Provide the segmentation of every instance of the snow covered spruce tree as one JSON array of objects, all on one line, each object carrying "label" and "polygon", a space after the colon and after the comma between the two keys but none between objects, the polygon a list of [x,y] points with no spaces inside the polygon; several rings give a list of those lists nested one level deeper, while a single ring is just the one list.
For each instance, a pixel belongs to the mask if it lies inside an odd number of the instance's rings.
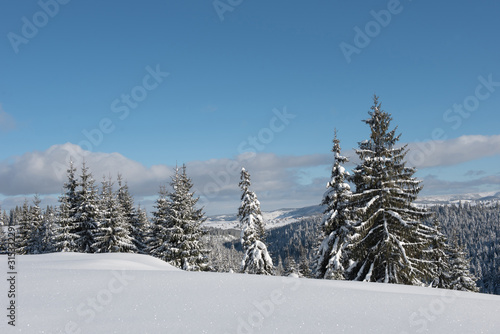
[{"label": "snow covered spruce tree", "polygon": [[92,245],[95,243],[94,236],[99,221],[98,220],[100,215],[99,210],[99,205],[97,195],[97,190],[94,184],[94,180],[87,166],[83,163],[80,177],[79,190],[76,194],[77,199],[76,210],[74,217],[76,226],[74,232],[79,238],[76,240],[78,252],[93,253],[94,251]]},{"label": "snow covered spruce tree", "polygon": [[133,199],[129,191],[128,187],[127,182],[123,182],[121,174],[118,174],[117,181],[118,187],[117,191],[117,195],[118,205],[121,206],[127,230],[129,230],[133,242],[135,246],[136,252],[144,253],[146,247],[143,233],[141,223],[139,220],[139,214],[135,208]]},{"label": "snow covered spruce tree", "polygon": [[162,260],[168,262],[170,258],[170,245],[168,229],[169,225],[169,210],[170,204],[167,198],[168,193],[165,186],[160,186],[159,196],[156,201],[155,209],[152,213],[153,217],[152,218],[151,231],[147,243],[149,254]]},{"label": "snow covered spruce tree", "polygon": [[476,284],[477,279],[470,271],[470,264],[467,258],[465,253],[460,245],[459,245],[457,240],[454,239],[453,246],[448,248],[448,260],[450,268],[449,277],[449,284],[448,288],[450,289],[463,291],[478,292],[479,290]]},{"label": "snow covered spruce tree", "polygon": [[299,277],[299,272],[298,267],[294,258],[288,254],[284,262],[284,270],[282,276],[290,276]]},{"label": "snow covered spruce tree", "polygon": [[430,256],[434,264],[433,270],[434,272],[431,278],[430,286],[438,288],[450,289],[451,277],[450,273],[449,254],[450,249],[448,243],[446,236],[441,232],[438,220],[435,217],[433,221],[435,231],[428,251],[431,252]]},{"label": "snow covered spruce tree", "polygon": [[353,179],[356,189],[351,201],[355,207],[354,211],[356,222],[353,227],[354,232],[348,247],[352,262],[345,274],[352,280],[419,285],[428,281],[433,274],[433,265],[429,260],[426,252],[431,242],[430,234],[421,232],[429,229],[420,223],[431,215],[425,209],[416,207],[413,203],[421,189],[420,182],[413,177],[416,169],[406,166],[405,157],[407,150],[406,146],[395,147],[401,135],[395,135],[396,129],[390,130],[391,115],[381,110],[377,96],[374,96],[374,103],[369,113],[371,117],[363,122],[370,126],[371,133],[370,139],[360,142],[356,152],[362,162],[353,171]]},{"label": "snow covered spruce tree", "polygon": [[99,253],[116,252],[136,252],[136,248],[131,237],[128,223],[118,199],[112,188],[112,181],[108,179],[103,181],[99,203],[99,211],[98,224],[93,233],[94,242],[91,247],[94,251]]},{"label": "snow covered spruce tree", "polygon": [[306,256],[305,252],[302,252],[300,255],[299,260],[298,273],[299,277],[311,278],[310,262],[308,258]]},{"label": "snow covered spruce tree", "polygon": [[57,216],[57,226],[56,226],[54,239],[55,243],[55,250],[63,252],[74,252],[78,251],[77,240],[79,235],[75,234],[76,227],[75,216],[78,205],[77,190],[78,186],[78,182],[75,176],[76,170],[71,160],[67,172],[68,179],[63,185],[64,193],[59,198],[59,206]]},{"label": "snow covered spruce tree", "polygon": [[321,204],[326,207],[321,225],[322,229],[322,240],[318,248],[314,268],[316,278],[337,279],[344,279],[344,272],[348,263],[348,257],[345,253],[349,234],[350,236],[352,222],[351,217],[350,202],[352,194],[348,182],[350,175],[345,169],[343,165],[348,162],[348,158],[341,155],[340,141],[337,137],[337,131],[335,130],[334,135],[332,152],[334,153],[334,162],[332,168],[330,181],[326,185],[327,189],[325,193]]},{"label": "snow covered spruce tree", "polygon": [[148,245],[147,243],[151,235],[151,226],[145,209],[144,209],[139,206],[136,210],[136,215],[135,219],[133,223],[133,234],[134,242],[137,248],[138,253],[147,254],[148,252]]},{"label": "snow covered spruce tree", "polygon": [[250,184],[250,175],[243,167],[241,173],[241,180],[239,184],[242,191],[241,200],[241,204],[238,212],[238,216],[240,220],[241,228],[241,243],[245,254],[242,263],[242,272],[252,274],[273,275],[273,265],[272,260],[267,250],[267,246],[260,239],[264,234],[265,227],[260,208],[260,204],[255,193],[249,190]]},{"label": "snow covered spruce tree", "polygon": [[36,195],[33,201],[33,206],[30,207],[28,217],[28,224],[24,226],[28,228],[25,235],[26,240],[25,244],[24,253],[27,254],[42,254],[45,248],[43,244],[44,230],[44,218],[40,206],[41,199]]},{"label": "snow covered spruce tree", "polygon": [[465,291],[478,292],[479,290],[476,284],[477,278],[472,275],[470,271],[470,264],[465,254],[455,238],[451,246],[446,237],[441,233],[438,221],[434,218],[434,226],[436,233],[430,248],[431,256],[434,261],[434,273],[431,285],[433,287],[456,290]]},{"label": "snow covered spruce tree", "polygon": [[201,225],[205,220],[202,208],[198,209],[196,207],[199,197],[194,198],[194,192],[191,191],[193,185],[192,180],[186,175],[186,166],[182,165],[182,171],[177,167],[171,185],[174,191],[169,194],[170,203],[169,210],[169,221],[170,223],[168,232],[170,237],[171,249],[171,256],[170,263],[185,270],[193,271],[208,270],[208,259],[206,255],[207,251],[202,243],[201,239],[205,232],[201,229]]},{"label": "snow covered spruce tree", "polygon": [[28,200],[25,199],[22,207],[19,214],[17,216],[17,231],[15,239],[16,249],[16,254],[23,255],[28,254],[28,241],[30,237],[31,223],[31,219],[30,208],[28,204]]},{"label": "snow covered spruce tree", "polygon": [[56,218],[56,210],[52,206],[48,206],[44,212],[43,217],[43,223],[41,233],[42,249],[42,253],[49,253],[57,251],[55,247],[55,235],[57,227]]},{"label": "snow covered spruce tree", "polygon": [[194,192],[190,191],[193,186],[191,179],[186,175],[186,166],[183,164],[182,171],[176,167],[175,174],[172,178],[171,184],[173,191],[168,193],[164,190],[160,190],[160,197],[157,202],[157,211],[153,212],[153,225],[152,238],[149,243],[151,254],[168,262],[175,266],[186,270],[193,271],[208,270],[208,265],[207,251],[203,245],[201,239],[205,233],[201,228],[201,224],[205,219],[202,209],[197,209],[196,205],[199,199],[194,197]]}]

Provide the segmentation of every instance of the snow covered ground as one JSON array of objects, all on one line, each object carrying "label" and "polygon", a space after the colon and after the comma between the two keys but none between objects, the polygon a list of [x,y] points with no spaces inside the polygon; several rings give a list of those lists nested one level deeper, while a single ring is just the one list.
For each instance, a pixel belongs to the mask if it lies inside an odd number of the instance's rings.
[{"label": "snow covered ground", "polygon": [[[235,274],[184,272],[149,256],[130,254],[88,254],[61,253],[53,254],[20,256],[16,257],[16,327],[7,325],[8,283],[6,279],[1,280],[0,288],[4,313],[0,327],[0,333],[249,333],[500,333],[500,296],[458,292],[420,287],[369,283],[334,281]],[[1,255],[0,260],[7,266],[7,257]]]}]

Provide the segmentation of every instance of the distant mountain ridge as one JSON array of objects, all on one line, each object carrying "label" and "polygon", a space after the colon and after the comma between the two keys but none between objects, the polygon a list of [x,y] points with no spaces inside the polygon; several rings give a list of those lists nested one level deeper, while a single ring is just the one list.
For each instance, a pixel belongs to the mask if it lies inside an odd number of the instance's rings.
[{"label": "distant mountain ridge", "polygon": [[[267,229],[270,229],[287,225],[312,216],[320,215],[324,212],[324,207],[320,205],[315,205],[299,208],[284,208],[271,211],[261,212],[266,223]],[[415,203],[419,205],[441,205],[452,204],[461,202],[473,202],[500,201],[500,192],[485,192],[481,193],[456,194],[446,195],[441,195],[425,196],[418,199]],[[239,229],[239,221],[236,214],[221,214],[208,217],[202,226],[221,229]]]},{"label": "distant mountain ridge", "polygon": [[[299,208],[286,208],[270,211],[262,212],[263,217],[266,224],[266,228],[270,229],[290,224],[298,221],[304,218],[321,214],[323,211],[323,207],[318,205]],[[239,229],[239,221],[236,214],[225,214],[219,215],[209,216],[202,226],[221,229]]]},{"label": "distant mountain ridge", "polygon": [[466,202],[477,202],[492,201],[496,201],[500,200],[500,192],[484,192],[480,193],[455,194],[449,195],[441,195],[425,196],[420,198],[415,202],[418,204],[428,204],[432,205],[441,204],[448,204],[457,203],[461,201]]}]

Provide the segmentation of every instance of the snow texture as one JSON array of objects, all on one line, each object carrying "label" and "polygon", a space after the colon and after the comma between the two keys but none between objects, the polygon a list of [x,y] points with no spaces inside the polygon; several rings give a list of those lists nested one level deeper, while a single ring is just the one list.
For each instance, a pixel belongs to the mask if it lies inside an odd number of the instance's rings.
[{"label": "snow texture", "polygon": [[[153,257],[135,254],[96,254],[58,253],[52,254],[18,256],[17,313],[16,327],[8,326],[5,319],[0,325],[0,333],[217,333],[422,333],[500,333],[500,296],[489,295],[402,285],[235,274],[185,272]],[[7,282],[4,278],[0,284],[1,291],[7,291]],[[7,262],[6,255],[0,261]]]}]

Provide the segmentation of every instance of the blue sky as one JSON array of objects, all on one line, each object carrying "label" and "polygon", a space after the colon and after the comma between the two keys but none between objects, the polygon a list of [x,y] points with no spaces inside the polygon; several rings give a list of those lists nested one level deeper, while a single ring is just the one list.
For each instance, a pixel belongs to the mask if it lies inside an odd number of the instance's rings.
[{"label": "blue sky", "polygon": [[[499,3],[460,1],[271,1],[81,1],[45,0],[4,2],[0,17],[0,202],[5,209],[36,192],[46,197],[47,203],[55,203],[63,180],[55,169],[65,164],[70,152],[84,156],[99,181],[103,174],[122,172],[139,202],[150,206],[160,184],[167,182],[173,165],[186,163],[208,213],[235,212],[239,203],[235,165],[245,165],[252,175],[254,188],[265,210],[319,203],[329,172],[331,142],[335,126],[347,154],[370,134],[364,122],[375,92],[402,134],[401,141],[410,145],[417,168],[426,195],[500,190],[500,84]],[[245,153],[255,147],[256,155]]]}]

